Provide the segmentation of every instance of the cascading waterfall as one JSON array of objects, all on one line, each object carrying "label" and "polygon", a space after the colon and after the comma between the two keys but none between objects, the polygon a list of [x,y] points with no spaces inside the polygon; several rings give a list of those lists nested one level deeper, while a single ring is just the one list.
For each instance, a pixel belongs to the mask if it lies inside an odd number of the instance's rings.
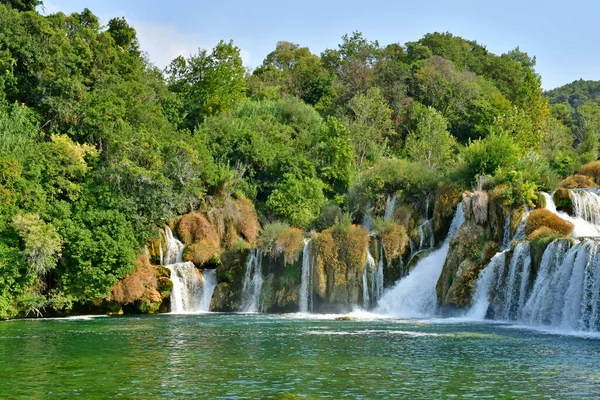
[{"label": "cascading waterfall", "polygon": [[[581,196],[578,201],[580,206],[575,207],[575,202],[573,202],[573,209],[575,216],[573,217],[564,212],[558,211],[555,204],[552,196],[546,193],[542,193],[546,202],[546,209],[557,215],[563,219],[570,222],[574,225],[572,236],[576,238],[583,237],[591,237],[600,236],[600,226],[594,224],[586,219],[586,217],[593,221],[592,212],[588,210],[589,204],[583,200],[591,197]],[[570,190],[571,196],[578,197],[578,192],[585,192],[582,190]]]},{"label": "cascading waterfall", "polygon": [[580,218],[596,226],[600,226],[600,197],[597,193],[590,190],[578,189],[573,189],[569,191],[573,207],[573,211],[576,217]]},{"label": "cascading waterfall", "polygon": [[201,274],[192,262],[183,262],[183,253],[185,246],[182,242],[175,238],[170,228],[165,226],[166,251],[164,257],[165,267],[171,271],[171,280],[173,283],[173,287],[171,291],[171,313],[183,313],[204,312],[209,311],[211,299],[217,283],[215,270],[208,270]]},{"label": "cascading waterfall", "polygon": [[502,242],[501,249],[504,250],[508,249],[510,247],[511,239],[511,214],[509,213],[505,220],[503,232],[503,237]]},{"label": "cascading waterfall", "polygon": [[453,219],[446,239],[441,247],[418,262],[409,275],[403,278],[392,288],[384,293],[375,312],[402,317],[429,317],[435,315],[437,308],[437,301],[435,287],[441,273],[449,248],[450,242],[464,221],[464,215],[462,209],[462,204],[459,204]]},{"label": "cascading waterfall", "polygon": [[[600,332],[600,240],[596,238],[568,239],[555,239],[546,247],[535,276],[531,275],[531,258],[529,244],[525,242],[517,243],[512,252],[508,251],[497,254],[482,272],[479,278],[473,306],[468,315],[475,318],[482,318],[489,315],[496,319],[515,321],[534,326],[544,326],[563,330]],[[576,238],[583,232],[592,232],[594,218],[591,214],[593,210],[586,205],[583,211],[575,211],[576,217],[570,217],[565,213],[557,211],[551,196],[545,193],[547,209],[576,225],[572,237]],[[597,201],[588,196],[582,195],[579,203]]]},{"label": "cascading waterfall", "polygon": [[310,300],[313,289],[312,285],[313,281],[312,272],[313,264],[310,252],[310,239],[304,239],[304,246],[302,256],[302,264],[301,281],[299,297],[299,311],[302,313],[306,313],[312,310],[313,305]]},{"label": "cascading waterfall", "polygon": [[384,219],[387,221],[391,220],[393,216],[393,213],[395,209],[395,206],[397,197],[394,193],[394,195],[390,196],[387,197],[386,206],[384,214]]},{"label": "cascading waterfall", "polygon": [[254,249],[250,251],[246,267],[242,290],[242,303],[240,311],[245,312],[259,312],[260,298],[263,283],[262,270],[262,249]]}]

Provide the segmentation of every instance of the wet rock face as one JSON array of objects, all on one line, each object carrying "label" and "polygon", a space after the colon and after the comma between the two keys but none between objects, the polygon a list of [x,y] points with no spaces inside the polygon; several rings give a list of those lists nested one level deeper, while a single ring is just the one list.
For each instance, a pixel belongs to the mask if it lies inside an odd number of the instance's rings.
[{"label": "wet rock face", "polygon": [[210,309],[211,311],[222,312],[229,312],[238,310],[240,306],[239,298],[239,294],[234,291],[231,284],[225,282],[219,283],[215,289],[211,302]]},{"label": "wet rock face", "polygon": [[474,289],[479,273],[496,251],[498,246],[494,238],[501,229],[494,225],[501,225],[502,218],[497,211],[503,209],[499,207],[491,207],[491,202],[487,193],[482,191],[464,192],[462,201],[465,221],[450,244],[449,252],[436,288],[439,305],[444,309],[466,308],[471,306]]}]

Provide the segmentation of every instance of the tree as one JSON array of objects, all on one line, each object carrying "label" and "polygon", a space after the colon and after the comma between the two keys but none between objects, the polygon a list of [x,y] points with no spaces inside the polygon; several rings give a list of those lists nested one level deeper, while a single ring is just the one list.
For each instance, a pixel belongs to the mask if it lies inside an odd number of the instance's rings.
[{"label": "tree", "polygon": [[323,191],[323,183],[318,179],[302,177],[298,177],[292,174],[286,174],[283,179],[269,197],[266,203],[267,209],[287,221],[292,225],[301,228],[307,228],[318,216],[320,211],[326,200]]},{"label": "tree", "polygon": [[40,0],[1,0],[0,3],[6,4],[13,8],[17,9],[17,10],[22,12],[31,11],[35,11],[36,7],[41,5],[44,3]]},{"label": "tree", "polygon": [[378,88],[371,88],[364,94],[359,94],[352,98],[348,105],[353,115],[349,120],[348,124],[355,149],[355,164],[359,169],[366,160],[374,161],[378,155],[382,153],[386,142],[386,138],[393,133],[393,126],[391,118],[392,112]]},{"label": "tree", "polygon": [[441,114],[432,107],[424,107],[420,106],[419,109],[415,129],[410,131],[406,139],[405,149],[407,154],[412,160],[425,163],[429,169],[436,171],[442,171],[448,164],[452,158],[456,144],[456,141],[447,130],[447,122]]},{"label": "tree", "polygon": [[231,110],[238,101],[245,97],[247,86],[244,78],[245,72],[240,54],[240,49],[231,42],[227,43],[220,41],[210,54],[206,50],[202,50],[197,54],[186,59],[181,56],[172,61],[166,71],[168,76],[168,82],[170,90],[180,95],[183,103],[184,115],[184,127],[193,130],[204,118],[224,111]]}]

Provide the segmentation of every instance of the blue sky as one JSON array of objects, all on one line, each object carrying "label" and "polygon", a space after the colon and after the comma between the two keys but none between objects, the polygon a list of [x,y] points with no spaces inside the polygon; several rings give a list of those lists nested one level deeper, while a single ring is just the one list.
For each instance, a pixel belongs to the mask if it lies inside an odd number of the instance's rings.
[{"label": "blue sky", "polygon": [[124,16],[136,27],[141,45],[157,65],[164,68],[175,56],[196,53],[199,48],[212,48],[220,39],[231,40],[241,48],[245,66],[252,67],[258,66],[279,40],[291,41],[310,48],[313,53],[320,54],[324,49],[336,47],[342,35],[358,29],[370,40],[378,40],[381,45],[417,40],[427,32],[446,31],[479,42],[495,53],[501,53],[517,47],[537,57],[537,71],[542,77],[542,86],[547,90],[581,78],[600,81],[600,2],[576,0],[564,1],[516,0],[437,0],[427,1],[373,0],[369,1],[341,0],[306,0],[302,1],[268,0],[239,1],[227,0],[196,1],[114,0],[44,0],[46,12],[78,12],[86,7],[100,17],[103,23],[116,16]]}]

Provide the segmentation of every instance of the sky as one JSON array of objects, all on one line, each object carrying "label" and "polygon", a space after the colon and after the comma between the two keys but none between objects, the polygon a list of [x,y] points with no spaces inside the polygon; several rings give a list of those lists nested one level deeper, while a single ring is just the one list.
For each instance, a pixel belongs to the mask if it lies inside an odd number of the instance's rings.
[{"label": "sky", "polygon": [[105,25],[112,17],[124,17],[136,28],[141,47],[155,64],[162,68],[177,56],[195,54],[201,48],[210,50],[221,40],[232,40],[240,49],[245,66],[252,68],[260,65],[267,54],[274,50],[277,42],[283,40],[306,46],[316,55],[328,48],[336,48],[344,34],[359,30],[369,40],[377,40],[382,45],[415,41],[428,32],[448,32],[485,45],[490,51],[499,54],[518,47],[537,58],[536,71],[541,75],[543,89],[551,89],[579,79],[600,81],[600,2],[592,0],[519,0],[432,0],[428,1],[380,0],[305,0],[301,1],[279,0],[200,0],[192,1],[174,0],[166,1],[144,0],[44,0],[45,13],[64,12],[79,12],[88,7]]}]

